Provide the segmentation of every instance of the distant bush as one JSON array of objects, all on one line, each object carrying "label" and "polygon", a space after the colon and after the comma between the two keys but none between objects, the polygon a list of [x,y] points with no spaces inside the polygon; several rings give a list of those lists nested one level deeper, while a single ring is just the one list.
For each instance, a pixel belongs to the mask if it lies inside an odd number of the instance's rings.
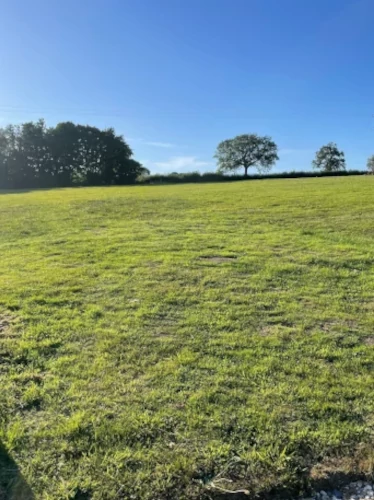
[{"label": "distant bush", "polygon": [[223,182],[247,180],[275,179],[290,178],[326,177],[358,175],[364,175],[368,171],[358,170],[341,171],[325,172],[315,172],[295,171],[279,173],[265,174],[257,174],[246,177],[242,175],[226,175],[222,173],[208,172],[202,174],[198,172],[182,173],[173,173],[168,175],[164,174],[158,174],[139,177],[136,183],[145,184],[173,184],[186,183]]}]

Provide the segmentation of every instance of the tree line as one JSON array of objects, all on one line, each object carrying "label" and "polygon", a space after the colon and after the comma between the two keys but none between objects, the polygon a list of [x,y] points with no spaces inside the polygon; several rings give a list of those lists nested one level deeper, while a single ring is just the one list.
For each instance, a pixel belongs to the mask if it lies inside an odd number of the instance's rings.
[{"label": "tree line", "polygon": [[[247,177],[249,168],[254,167],[260,172],[265,173],[269,172],[272,166],[279,160],[278,153],[278,148],[274,141],[268,136],[260,136],[256,134],[245,134],[223,141],[218,145],[215,157],[217,159],[219,172],[235,172],[240,168],[244,168],[244,176]],[[340,172],[346,170],[346,162],[344,152],[339,149],[336,144],[331,142],[319,149],[312,163],[313,168],[322,172],[329,173]],[[367,166],[369,172],[374,174],[374,155],[368,159]]]},{"label": "tree line", "polygon": [[54,187],[63,187],[77,185],[117,185],[134,183],[138,176],[148,172],[141,164],[132,158],[133,152],[122,136],[116,134],[113,128],[101,130],[95,127],[67,122],[60,123],[53,127],[47,127],[44,120],[16,125],[9,125],[0,129],[0,188],[11,189]]},{"label": "tree line", "polygon": [[[0,129],[0,189],[14,189],[73,186],[78,185],[111,185],[134,184],[140,177],[142,182],[151,173],[133,158],[133,152],[122,136],[116,134],[113,128],[101,129],[92,126],[63,122],[49,128],[42,119],[36,122],[29,122],[18,125],[9,125]],[[263,176],[268,173],[279,158],[277,145],[270,137],[253,134],[245,134],[220,142],[215,155],[218,165],[218,174],[208,174],[190,173],[171,176],[171,181],[183,181],[186,175],[192,181],[221,180],[221,176],[229,172],[231,177],[240,169],[244,169],[244,177],[248,176],[249,169],[253,167]],[[329,143],[317,151],[312,167],[323,173],[337,173],[346,171],[346,163],[344,154],[335,143]],[[370,173],[374,173],[374,155],[369,158],[367,166]],[[296,176],[297,172],[284,175]]]}]

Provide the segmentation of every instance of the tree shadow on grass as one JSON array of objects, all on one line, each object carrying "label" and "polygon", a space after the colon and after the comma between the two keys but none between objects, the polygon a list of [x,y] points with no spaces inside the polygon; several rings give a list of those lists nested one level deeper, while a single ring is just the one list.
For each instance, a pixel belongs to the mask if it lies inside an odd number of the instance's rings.
[{"label": "tree shadow on grass", "polygon": [[34,500],[35,498],[31,489],[21,474],[18,466],[10,456],[0,441],[0,500]]},{"label": "tree shadow on grass", "polygon": [[31,191],[31,189],[0,189],[0,196],[10,194],[23,194],[27,193]]}]

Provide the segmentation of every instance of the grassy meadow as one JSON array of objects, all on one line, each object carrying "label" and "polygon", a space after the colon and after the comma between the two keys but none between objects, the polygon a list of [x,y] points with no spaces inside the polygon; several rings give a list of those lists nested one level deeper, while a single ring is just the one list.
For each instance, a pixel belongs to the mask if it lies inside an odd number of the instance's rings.
[{"label": "grassy meadow", "polygon": [[355,474],[372,474],[374,459],[374,177],[273,180],[194,185],[64,189],[0,194],[0,498],[12,500],[104,500],[108,499],[161,500],[247,498],[256,495],[299,494],[325,478]]}]

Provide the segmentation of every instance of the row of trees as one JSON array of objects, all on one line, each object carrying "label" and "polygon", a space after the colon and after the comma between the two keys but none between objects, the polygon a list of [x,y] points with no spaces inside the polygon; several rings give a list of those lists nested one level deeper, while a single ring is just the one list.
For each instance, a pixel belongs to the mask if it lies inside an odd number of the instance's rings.
[{"label": "row of trees", "polygon": [[[90,185],[133,184],[140,175],[149,174],[148,170],[132,158],[133,152],[122,136],[117,135],[112,128],[101,130],[95,127],[66,122],[60,123],[54,127],[47,127],[43,120],[16,125],[10,125],[0,130],[0,188],[7,189],[46,187],[59,187],[77,185]],[[218,163],[218,170],[222,173],[236,171],[240,168],[244,168],[244,175],[247,176],[249,168],[254,167],[261,173],[267,173],[278,159],[278,147],[270,137],[253,134],[245,134],[222,142],[218,145],[215,157]],[[323,172],[336,172],[344,170],[346,166],[344,154],[334,143],[329,143],[317,152],[313,166]],[[374,174],[374,156],[368,160],[368,169]]]},{"label": "row of trees", "polygon": [[94,185],[127,184],[134,183],[138,176],[147,172],[140,164],[132,158],[132,151],[121,135],[117,135],[112,128],[101,130],[95,127],[81,125],[70,122],[59,123],[56,127],[47,127],[43,120],[16,125],[11,125],[0,129],[0,188],[14,188],[57,187],[77,185]]},{"label": "row of trees", "polygon": [[[256,134],[247,134],[245,135],[240,135],[234,138],[223,141],[218,145],[215,157],[217,159],[219,172],[232,172],[236,171],[240,168],[244,168],[244,176],[248,176],[248,168],[255,167],[260,172],[267,173],[279,158],[278,155],[278,148],[274,141],[268,136],[259,136]],[[321,148],[316,154],[315,158],[312,164],[314,168],[324,172],[336,172],[345,170],[346,166],[345,156],[343,151],[339,150],[335,143],[329,143]],[[367,166],[370,172],[374,174],[374,156],[369,158]]]}]

